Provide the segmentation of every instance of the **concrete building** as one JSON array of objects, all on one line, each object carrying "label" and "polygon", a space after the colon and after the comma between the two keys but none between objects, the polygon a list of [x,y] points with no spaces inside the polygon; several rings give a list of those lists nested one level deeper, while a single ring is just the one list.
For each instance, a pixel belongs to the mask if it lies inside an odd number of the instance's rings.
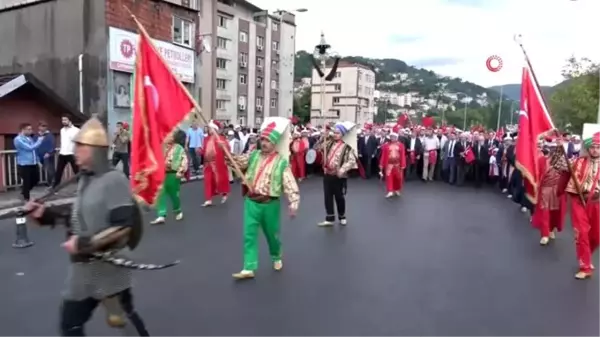
[{"label": "concrete building", "polygon": [[275,12],[271,14],[244,0],[203,0],[200,22],[200,36],[211,40],[212,53],[202,53],[202,105],[205,110],[210,112],[210,117],[226,123],[249,125],[259,127],[265,117],[272,116],[290,117],[292,113],[294,89],[293,84],[293,76],[295,56],[295,16],[288,12]]},{"label": "concrete building", "polygon": [[[325,83],[325,88],[324,99],[322,99],[321,86],[321,80],[316,70],[313,69],[311,95],[311,123],[321,125],[329,122],[342,121],[350,121],[360,124],[372,122],[376,112],[375,97],[375,73],[369,67],[355,63],[350,63],[342,61],[339,65],[334,80]],[[325,71],[326,75],[330,69],[326,69]]]},{"label": "concrete building", "polygon": [[[117,121],[131,122],[130,85],[138,36],[137,28],[124,6],[134,14],[145,27],[166,60],[194,96],[199,97],[199,77],[196,56],[196,47],[200,0],[5,0],[0,2],[0,75],[13,74],[29,74],[51,90],[70,107],[85,117],[95,113],[105,120],[112,131]],[[35,124],[34,120],[22,120]]]}]

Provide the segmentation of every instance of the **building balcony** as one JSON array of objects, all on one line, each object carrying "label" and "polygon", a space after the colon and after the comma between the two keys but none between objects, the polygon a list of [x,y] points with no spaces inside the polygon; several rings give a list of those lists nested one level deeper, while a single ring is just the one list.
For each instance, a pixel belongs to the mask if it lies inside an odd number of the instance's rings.
[{"label": "building balcony", "polygon": [[237,42],[237,39],[234,39],[234,36],[233,29],[229,28],[225,28],[218,26],[217,29],[217,36],[220,37],[230,40],[232,43],[232,40],[236,40]]},{"label": "building balcony", "polygon": [[230,82],[233,78],[233,75],[229,70],[217,68],[216,73],[216,77],[220,79],[230,80]]},{"label": "building balcony", "polygon": [[216,99],[221,100],[225,100],[229,101],[232,99],[232,95],[230,94],[225,90],[217,90],[216,95]]},{"label": "building balcony", "polygon": [[216,53],[218,58],[224,58],[222,59],[232,60],[233,58],[233,50],[229,49],[216,48]]}]

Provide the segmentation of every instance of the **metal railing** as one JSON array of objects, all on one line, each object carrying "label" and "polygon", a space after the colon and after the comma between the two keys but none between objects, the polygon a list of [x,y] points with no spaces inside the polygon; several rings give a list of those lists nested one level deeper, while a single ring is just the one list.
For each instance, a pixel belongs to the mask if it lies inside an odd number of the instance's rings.
[{"label": "metal railing", "polygon": [[[0,191],[5,191],[15,189],[21,186],[22,182],[18,175],[16,157],[16,150],[3,150],[5,151],[0,151],[1,165]],[[44,169],[40,165],[38,175],[40,184],[48,183],[48,178]],[[67,165],[63,173],[63,180],[69,178],[74,174],[70,165]],[[58,158],[58,152],[55,152],[55,166]]]}]

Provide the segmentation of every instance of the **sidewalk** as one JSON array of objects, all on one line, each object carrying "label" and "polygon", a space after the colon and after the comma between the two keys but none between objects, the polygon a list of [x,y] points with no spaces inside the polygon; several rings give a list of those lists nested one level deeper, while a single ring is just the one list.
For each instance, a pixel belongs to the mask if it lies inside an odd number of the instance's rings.
[{"label": "sidewalk", "polygon": [[[13,191],[0,192],[0,215],[2,215],[15,211],[24,204],[24,202],[21,197],[20,190],[11,190]],[[50,205],[61,205],[71,203],[73,202],[76,191],[77,184],[75,183],[66,187],[53,196],[49,198],[47,204]],[[46,191],[48,187],[40,186],[31,191],[31,197],[34,199],[43,195]],[[189,181],[182,179],[182,183],[184,183],[203,179],[204,175],[195,175],[190,177]]]}]

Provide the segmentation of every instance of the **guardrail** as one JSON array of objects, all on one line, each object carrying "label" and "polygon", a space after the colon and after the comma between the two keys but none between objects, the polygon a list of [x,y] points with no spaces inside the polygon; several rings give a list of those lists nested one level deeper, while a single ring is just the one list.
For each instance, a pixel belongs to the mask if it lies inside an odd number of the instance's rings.
[{"label": "guardrail", "polygon": [[[0,191],[6,191],[15,189],[21,186],[22,182],[17,173],[16,150],[5,150],[0,152],[1,163],[0,178]],[[39,183],[43,184],[48,182],[48,178],[45,171],[40,165],[39,170]],[[63,173],[63,180],[69,178],[74,174],[70,166],[68,164]],[[58,154],[56,151],[55,158],[55,165],[57,162]]]}]

